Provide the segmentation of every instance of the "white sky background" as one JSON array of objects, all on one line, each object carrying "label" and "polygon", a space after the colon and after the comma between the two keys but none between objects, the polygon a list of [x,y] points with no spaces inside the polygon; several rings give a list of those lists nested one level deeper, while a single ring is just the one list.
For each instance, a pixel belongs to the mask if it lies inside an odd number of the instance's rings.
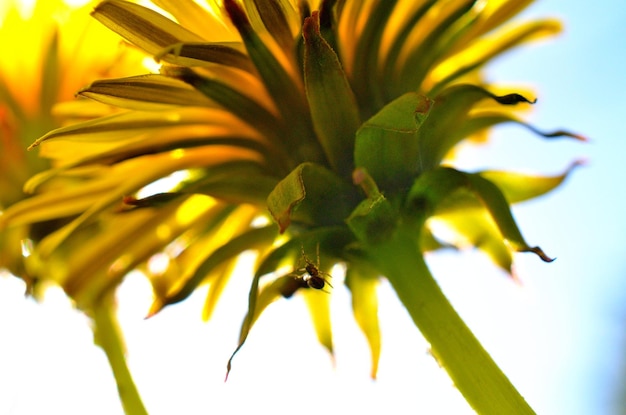
[{"label": "white sky background", "polygon": [[[547,265],[531,254],[516,255],[516,267],[524,286],[514,285],[481,255],[448,253],[428,259],[445,292],[489,352],[539,414],[620,414],[611,394],[620,387],[619,370],[626,357],[626,225],[623,193],[625,138],[622,131],[626,108],[624,101],[626,89],[626,4],[621,0],[596,0],[592,9],[587,1],[546,0],[535,3],[525,16],[559,16],[565,21],[566,31],[560,38],[518,50],[490,67],[491,80],[535,86],[540,98],[530,119],[539,127],[547,130],[564,127],[591,137],[588,145],[564,141],[546,142],[519,128],[500,129],[489,146],[460,153],[469,169],[486,166],[557,174],[576,158],[587,157],[589,166],[578,169],[561,189],[542,199],[519,206],[514,212],[527,240],[558,259]],[[425,343],[387,285],[381,285],[381,316],[383,348],[378,381],[369,381],[369,349],[351,316],[349,294],[341,284],[334,284],[333,299],[336,356],[334,364],[316,340],[303,301],[297,297],[271,305],[254,328],[247,343],[234,360],[229,382],[223,383],[226,362],[236,344],[240,325],[247,306],[248,277],[244,273],[228,288],[212,322],[200,322],[201,293],[147,321],[143,320],[148,303],[130,299],[134,289],[147,290],[140,279],[130,279],[120,295],[120,312],[130,355],[130,366],[151,415],[229,413],[317,414],[322,413],[464,414],[472,412],[428,353]],[[95,414],[110,415],[123,414],[104,354],[93,344],[88,322],[54,291],[43,306],[22,298],[23,288],[18,280],[0,277],[0,414]]]}]

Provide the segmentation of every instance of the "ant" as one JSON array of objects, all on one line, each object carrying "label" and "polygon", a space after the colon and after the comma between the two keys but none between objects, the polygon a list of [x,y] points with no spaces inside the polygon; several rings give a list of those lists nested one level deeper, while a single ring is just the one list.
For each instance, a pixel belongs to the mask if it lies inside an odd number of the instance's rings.
[{"label": "ant", "polygon": [[319,270],[320,263],[319,244],[317,244],[317,262],[313,263],[305,254],[303,245],[302,247],[302,258],[306,265],[287,275],[292,276],[299,282],[301,287],[306,287],[321,290],[327,285],[333,288],[327,278],[333,278],[329,273]]}]

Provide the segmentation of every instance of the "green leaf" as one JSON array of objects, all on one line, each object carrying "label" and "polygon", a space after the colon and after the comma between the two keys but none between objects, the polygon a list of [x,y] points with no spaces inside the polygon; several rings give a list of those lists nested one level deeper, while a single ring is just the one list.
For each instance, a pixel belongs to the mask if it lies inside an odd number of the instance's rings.
[{"label": "green leaf", "polygon": [[355,134],[360,124],[358,106],[346,77],[339,59],[328,43],[321,37],[319,23],[319,12],[314,12],[312,16],[306,19],[303,27],[304,47],[304,73],[306,92],[315,130],[332,168],[343,177],[349,177],[354,167],[353,158],[353,151]]},{"label": "green leaf", "polygon": [[376,378],[381,347],[381,336],[378,317],[378,297],[377,290],[379,278],[378,272],[368,264],[363,264],[356,262],[352,262],[347,269],[345,283],[352,295],[352,308],[355,319],[366,338],[370,348],[372,364],[370,375],[372,379]]},{"label": "green leaf", "polygon": [[371,118],[363,124],[356,134],[355,151],[355,165],[360,168],[365,168],[383,192],[395,193],[409,187],[412,181],[421,169],[422,157],[421,145],[418,139],[418,132],[422,126],[426,125],[431,109],[432,101],[426,97],[416,93],[407,93],[387,105]]},{"label": "green leaf", "polygon": [[308,225],[325,226],[343,223],[356,203],[357,196],[355,188],[345,182],[334,173],[322,166],[312,163],[303,163],[296,168],[275,187],[268,197],[267,202],[270,213],[279,227],[282,234],[293,220]]}]

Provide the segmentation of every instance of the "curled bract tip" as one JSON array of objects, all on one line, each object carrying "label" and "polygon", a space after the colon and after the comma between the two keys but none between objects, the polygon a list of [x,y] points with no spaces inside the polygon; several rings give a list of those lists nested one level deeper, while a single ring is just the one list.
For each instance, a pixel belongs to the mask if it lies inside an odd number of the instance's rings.
[{"label": "curled bract tip", "polygon": [[545,253],[541,248],[537,247],[532,247],[527,250],[530,252],[532,252],[538,255],[544,262],[548,262],[548,263],[552,262],[557,258],[551,258],[545,254]]}]

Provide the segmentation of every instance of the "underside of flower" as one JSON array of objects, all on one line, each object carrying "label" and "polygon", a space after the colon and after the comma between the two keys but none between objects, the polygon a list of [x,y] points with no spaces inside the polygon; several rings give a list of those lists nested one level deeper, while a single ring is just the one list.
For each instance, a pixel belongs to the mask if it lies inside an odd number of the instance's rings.
[{"label": "underside of flower", "polygon": [[[513,218],[509,205],[542,195],[561,184],[571,169],[554,178],[497,171],[464,172],[454,168],[453,150],[462,142],[480,137],[489,128],[506,123],[518,124],[544,137],[584,138],[564,131],[541,132],[515,115],[535,101],[529,94],[499,90],[482,79],[479,71],[486,62],[525,41],[558,32],[560,25],[551,19],[498,28],[530,3],[513,1],[435,1],[382,0],[374,1],[226,1],[208,11],[192,1],[153,0],[177,22],[153,10],[122,0],[105,0],[93,11],[93,17],[162,63],[160,73],[97,81],[79,92],[80,99],[88,98],[109,106],[110,115],[55,129],[32,143],[54,167],[30,179],[25,188],[34,196],[8,209],[0,219],[1,228],[59,219],[62,225],[37,239],[26,269],[35,276],[54,280],[86,311],[117,285],[131,269],[144,269],[154,285],[155,299],[151,315],[188,297],[201,284],[210,284],[204,315],[209,318],[240,253],[253,249],[259,255],[251,286],[248,315],[243,323],[238,351],[261,312],[272,302],[298,293],[306,297],[313,316],[329,316],[330,270],[337,262],[346,265],[346,285],[352,293],[355,318],[371,344],[374,378],[380,349],[376,294],[378,279],[387,276],[462,392],[476,408],[483,404],[462,386],[475,380],[455,375],[454,349],[438,351],[439,334],[431,332],[429,317],[411,312],[420,278],[430,277],[421,255],[454,244],[437,236],[433,223],[442,224],[491,257],[498,266],[511,273],[512,252],[533,252],[545,261],[552,261],[540,248],[527,244]],[[322,343],[332,352],[331,319],[316,319],[315,326]],[[156,253],[166,253],[169,267],[152,273],[145,264]],[[149,188],[165,178],[174,178],[168,187]],[[275,275],[286,264],[293,270]]]}]

